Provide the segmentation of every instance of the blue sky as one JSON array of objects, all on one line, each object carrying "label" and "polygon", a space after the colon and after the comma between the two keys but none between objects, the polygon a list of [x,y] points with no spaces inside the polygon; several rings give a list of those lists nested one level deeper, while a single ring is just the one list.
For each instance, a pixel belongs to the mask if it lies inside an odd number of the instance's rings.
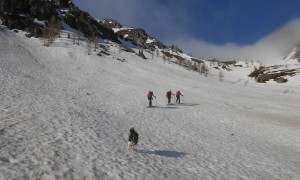
[{"label": "blue sky", "polygon": [[[232,58],[225,55],[217,54],[217,50],[222,52],[228,49],[225,54],[230,54],[230,50],[237,51],[237,49],[254,46],[265,39],[270,39],[271,34],[277,34],[276,31],[280,31],[290,25],[294,26],[300,16],[300,1],[296,0],[108,0],[72,0],[80,8],[89,12],[96,19],[110,18],[115,19],[127,27],[139,27],[145,29],[148,34],[160,40],[166,44],[178,44],[180,48],[196,56]],[[291,43],[295,44],[299,43],[292,37]],[[297,33],[291,36],[297,36]]]}]

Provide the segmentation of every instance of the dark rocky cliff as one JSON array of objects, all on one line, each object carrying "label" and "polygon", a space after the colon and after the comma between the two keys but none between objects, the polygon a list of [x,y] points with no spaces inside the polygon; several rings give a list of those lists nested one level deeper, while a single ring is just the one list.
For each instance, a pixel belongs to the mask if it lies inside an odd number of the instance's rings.
[{"label": "dark rocky cliff", "polygon": [[[118,37],[111,29],[104,26],[100,24],[92,17],[88,13],[81,10],[69,0],[50,1],[40,0],[0,0],[0,17],[2,24],[6,26],[11,29],[18,29],[23,30],[29,33],[28,36],[40,37],[44,28],[49,26],[49,22],[54,21],[58,24],[55,28],[62,29],[62,20],[71,27],[76,30],[82,32],[85,36],[90,38],[94,36],[111,40],[115,42],[119,42]],[[36,22],[38,21],[44,22],[45,25]]]}]

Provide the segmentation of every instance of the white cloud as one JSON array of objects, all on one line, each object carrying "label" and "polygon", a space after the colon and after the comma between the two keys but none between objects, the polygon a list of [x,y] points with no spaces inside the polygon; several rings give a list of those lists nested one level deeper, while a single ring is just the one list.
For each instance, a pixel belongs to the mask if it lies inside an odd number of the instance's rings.
[{"label": "white cloud", "polygon": [[197,56],[207,58],[211,58],[215,57],[222,60],[234,59],[245,60],[259,60],[267,64],[269,63],[281,61],[281,58],[285,56],[295,46],[300,44],[300,18],[290,21],[282,27],[276,30],[272,33],[259,40],[255,44],[251,45],[244,46],[240,46],[233,44],[227,44],[220,46],[216,45],[200,40],[196,38],[190,37],[187,34],[185,38],[174,39],[179,46],[187,52],[189,52]]}]

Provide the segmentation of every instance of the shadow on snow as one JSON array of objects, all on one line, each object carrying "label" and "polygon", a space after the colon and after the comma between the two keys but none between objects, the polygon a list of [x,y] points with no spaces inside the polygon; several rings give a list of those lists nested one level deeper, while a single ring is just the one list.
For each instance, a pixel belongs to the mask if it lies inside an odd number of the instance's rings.
[{"label": "shadow on snow", "polygon": [[157,106],[155,105],[151,107],[147,106],[147,108],[153,108],[168,109],[176,109],[180,106],[197,106],[201,104],[193,103],[185,103],[175,104],[171,103],[173,104],[169,104],[165,106]]},{"label": "shadow on snow", "polygon": [[167,106],[166,107],[160,106],[156,106],[148,107],[147,105],[147,108],[154,108],[167,109],[176,109],[179,107]]},{"label": "shadow on snow", "polygon": [[181,104],[176,104],[176,106],[197,106],[201,104],[193,103],[179,103]]},{"label": "shadow on snow", "polygon": [[187,156],[187,153],[174,151],[162,150],[147,151],[145,150],[136,150],[136,152],[148,154],[152,154],[162,156],[173,158],[181,158],[185,156],[186,154]]}]

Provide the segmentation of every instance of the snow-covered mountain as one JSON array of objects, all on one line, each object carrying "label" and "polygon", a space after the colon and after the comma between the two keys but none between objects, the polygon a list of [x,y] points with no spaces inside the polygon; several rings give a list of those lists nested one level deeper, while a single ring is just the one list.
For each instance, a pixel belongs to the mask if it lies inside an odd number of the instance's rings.
[{"label": "snow-covered mountain", "polygon": [[[17,30],[5,23],[16,21],[9,20],[10,15],[1,16],[5,25],[0,26],[0,179],[165,179],[287,179],[298,180],[300,176],[300,118],[299,106],[300,98],[298,64],[292,53],[283,60],[282,64],[276,66],[259,68],[259,62],[242,62],[236,61],[220,62],[216,59],[206,60],[187,55],[175,46],[145,48],[125,39],[90,17],[89,20],[82,19],[72,24],[72,17],[88,17],[88,13],[81,14],[79,10],[71,10],[66,0],[66,7],[57,11],[57,17],[62,18],[61,24],[64,30],[57,31],[56,38],[28,36],[32,29]],[[248,76],[253,70],[257,66],[257,79],[267,78],[266,74],[279,74],[288,79],[288,83],[277,83],[271,81],[261,84]],[[126,149],[128,134],[131,127],[135,127],[140,138],[134,152]],[[181,104],[176,104],[174,98],[169,106],[165,97],[167,90],[182,91]],[[29,13],[24,15],[29,21],[34,29],[43,29],[47,21],[40,19],[34,20],[34,16]],[[153,90],[156,97],[153,101],[155,107],[149,109],[147,95],[148,90]],[[102,37],[92,44],[89,34],[94,27]],[[99,24],[86,29],[75,29],[85,24]],[[285,71],[288,69],[295,69],[295,73]],[[283,71],[292,74],[284,76]],[[280,77],[272,75],[273,80]],[[49,2],[47,1],[29,1],[33,2]],[[16,3],[21,1],[10,1]]]},{"label": "snow-covered mountain", "polygon": [[138,46],[145,49],[151,49],[153,50],[157,48],[162,49],[166,48],[166,45],[165,45],[161,42],[158,40],[154,38],[149,36],[145,31],[144,29],[138,28],[127,28],[125,27],[115,20],[109,19],[102,19],[104,20],[99,20],[99,23],[108,28],[112,29],[120,38],[130,42],[136,46]]},{"label": "snow-covered mountain", "polygon": [[[132,48],[137,48],[141,50],[152,51],[152,54],[163,53],[166,59],[170,62],[178,64],[190,69],[201,72],[201,69],[209,69],[213,68],[222,71],[239,71],[240,67],[251,68],[251,72],[246,68],[246,76],[235,78],[247,78],[248,76],[254,79],[258,82],[267,82],[274,81],[280,83],[290,83],[289,78],[293,83],[295,79],[300,78],[299,47],[296,47],[292,52],[288,53],[282,62],[278,62],[270,66],[266,67],[259,62],[248,62],[242,63],[237,60],[229,60],[226,62],[221,62],[216,59],[208,60],[195,57],[185,54],[178,46],[174,45],[167,46],[155,38],[148,35],[144,29],[129,27],[125,27],[120,23],[115,20],[109,19],[96,20],[86,12],[81,10],[69,0],[53,1],[47,1],[41,0],[31,1],[27,0],[21,1],[11,1],[5,0],[0,5],[1,12],[0,17],[2,23],[11,29],[19,29],[29,32],[25,35],[28,37],[49,37],[49,34],[58,35],[58,33],[51,33],[52,28],[69,30],[75,34],[73,38],[79,39],[83,37],[92,42],[96,42],[103,38],[119,44],[124,51],[135,53]],[[136,54],[145,59],[142,51]],[[260,68],[260,71],[253,72],[254,70]],[[278,66],[282,69],[278,72]],[[245,63],[245,67],[240,65]],[[200,67],[205,65],[205,68]]]},{"label": "snow-covered mountain", "polygon": [[283,60],[286,61],[296,64],[298,63],[299,65],[300,61],[300,45],[295,47],[294,46],[293,50],[284,57]]}]

